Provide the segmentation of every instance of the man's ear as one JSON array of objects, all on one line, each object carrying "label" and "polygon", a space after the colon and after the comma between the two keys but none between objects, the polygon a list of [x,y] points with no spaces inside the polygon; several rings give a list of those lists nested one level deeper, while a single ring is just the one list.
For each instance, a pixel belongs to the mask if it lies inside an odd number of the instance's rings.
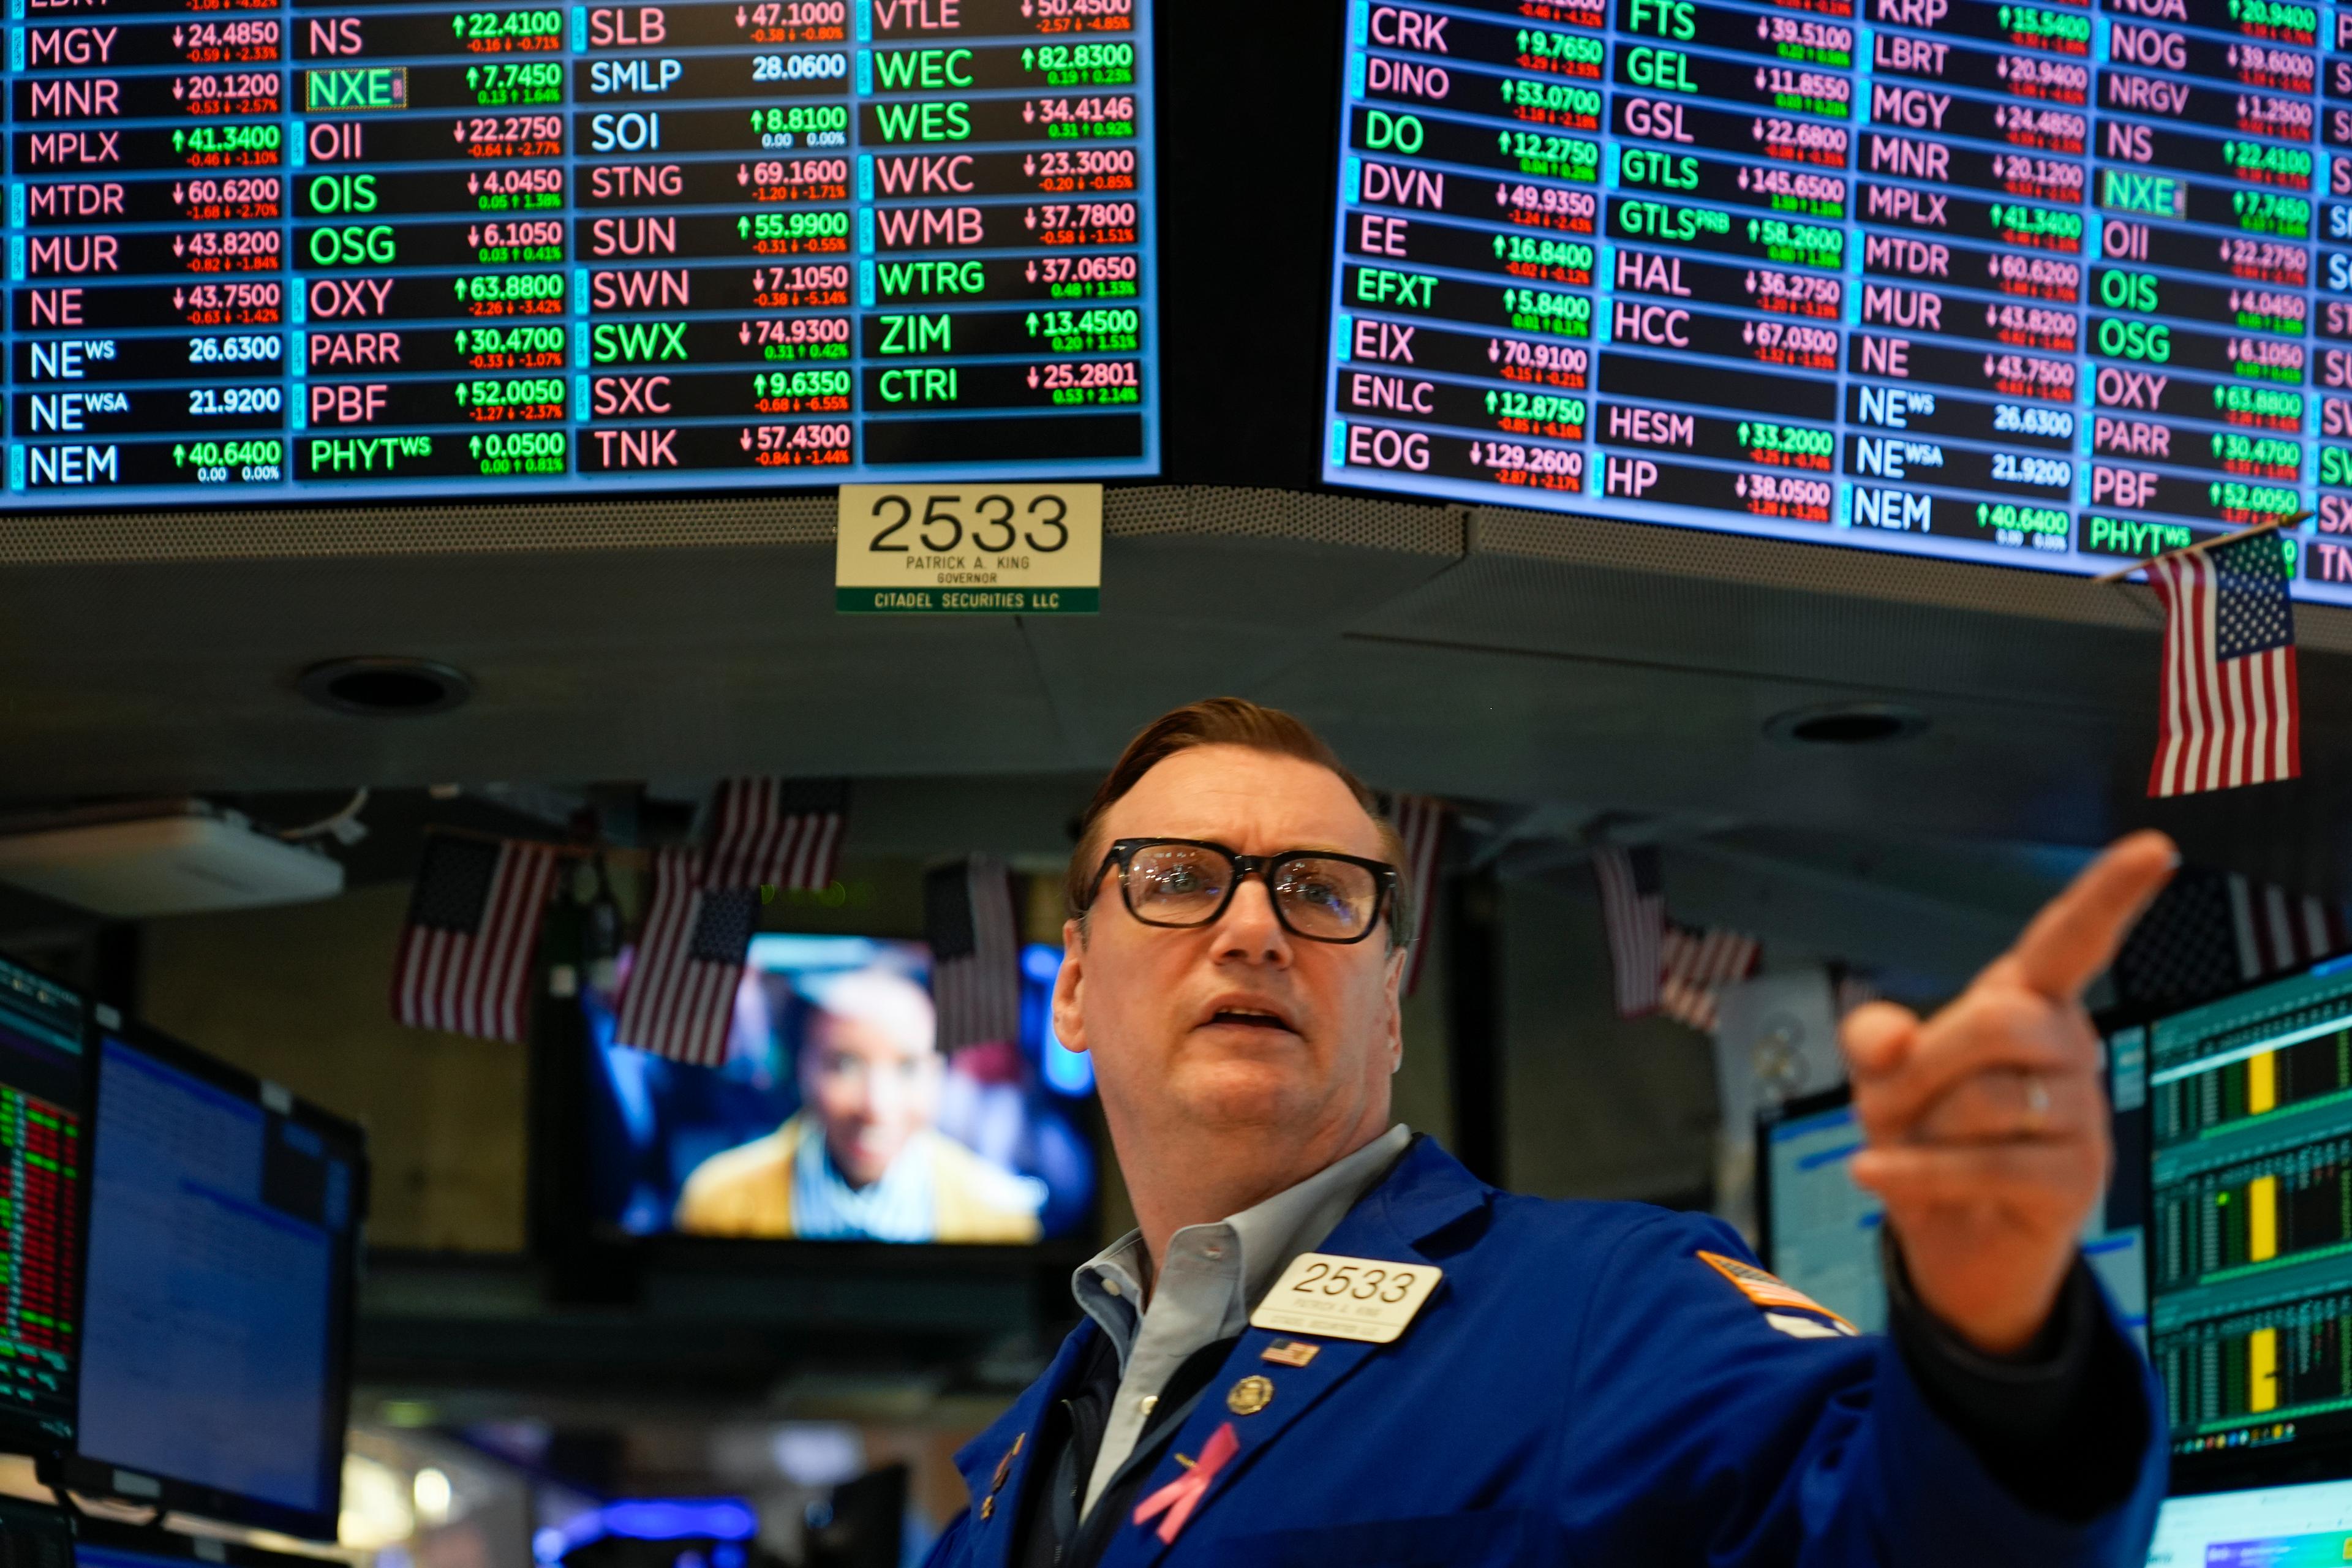
[{"label": "man's ear", "polygon": [[1063,963],[1055,980],[1052,1001],[1053,1032],[1063,1047],[1075,1052],[1087,1051],[1081,998],[1087,932],[1082,920],[1074,918],[1065,921]]},{"label": "man's ear", "polygon": [[1398,947],[1388,954],[1388,972],[1385,982],[1388,1003],[1387,1028],[1391,1074],[1402,1068],[1402,1007],[1403,983],[1410,964],[1411,952],[1410,947]]}]

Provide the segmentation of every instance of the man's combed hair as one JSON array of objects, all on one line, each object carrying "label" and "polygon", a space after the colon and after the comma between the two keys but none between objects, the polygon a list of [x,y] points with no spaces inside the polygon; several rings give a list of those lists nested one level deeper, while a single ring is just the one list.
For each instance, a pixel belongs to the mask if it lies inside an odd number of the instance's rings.
[{"label": "man's combed hair", "polygon": [[[1381,810],[1376,796],[1315,731],[1295,715],[1238,698],[1220,696],[1188,704],[1160,716],[1134,736],[1097,788],[1077,824],[1077,845],[1066,874],[1065,901],[1072,916],[1082,918],[1094,900],[1096,874],[1108,847],[1101,824],[1112,805],[1124,797],[1152,767],[1178,752],[1203,745],[1233,745],[1301,760],[1328,769],[1345,784],[1379,828],[1383,858],[1402,870],[1407,859],[1401,838]],[[1400,945],[1412,929],[1407,880],[1402,877],[1388,912],[1391,945]]]}]

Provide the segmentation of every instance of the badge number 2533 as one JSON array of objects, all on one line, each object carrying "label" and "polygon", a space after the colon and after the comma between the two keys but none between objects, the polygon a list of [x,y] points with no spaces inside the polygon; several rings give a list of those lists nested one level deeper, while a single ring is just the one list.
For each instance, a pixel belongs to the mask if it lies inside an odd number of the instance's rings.
[{"label": "badge number 2533", "polygon": [[984,614],[1094,614],[1099,608],[1103,488],[1097,484],[1014,485],[982,482],[965,485],[871,485],[841,487],[837,510],[836,610],[845,613]]},{"label": "badge number 2533", "polygon": [[1442,1269],[1427,1265],[1309,1253],[1294,1259],[1249,1319],[1253,1326],[1288,1332],[1384,1343],[1397,1340],[1427,1300],[1442,1277]]}]

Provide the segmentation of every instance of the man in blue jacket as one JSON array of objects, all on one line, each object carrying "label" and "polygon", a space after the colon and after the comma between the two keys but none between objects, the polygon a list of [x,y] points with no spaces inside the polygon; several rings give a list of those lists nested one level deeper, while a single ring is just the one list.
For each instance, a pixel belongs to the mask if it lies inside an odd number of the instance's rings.
[{"label": "man in blue jacket", "polygon": [[1045,1375],[958,1458],[973,1499],[935,1547],[932,1563],[982,1568],[1515,1563],[1893,1565],[2137,1564],[2145,1558],[2166,1458],[2153,1385],[2080,1259],[2075,1241],[2110,1163],[2096,1039],[2077,998],[2175,863],[2169,843],[2146,833],[2112,847],[1952,1005],[1927,1021],[1885,1004],[1856,1013],[1844,1038],[1867,1146],[1852,1168],[1885,1202],[1891,1332],[1869,1337],[1756,1267],[1732,1232],[1713,1221],[1634,1205],[1543,1202],[1495,1191],[1389,1117],[1406,923],[1399,847],[1363,787],[1297,720],[1232,699],[1167,714],[1129,745],[1083,818],[1054,1023],[1065,1044],[1088,1052],[1140,1227],[1080,1268],[1073,1286],[1085,1317]]}]

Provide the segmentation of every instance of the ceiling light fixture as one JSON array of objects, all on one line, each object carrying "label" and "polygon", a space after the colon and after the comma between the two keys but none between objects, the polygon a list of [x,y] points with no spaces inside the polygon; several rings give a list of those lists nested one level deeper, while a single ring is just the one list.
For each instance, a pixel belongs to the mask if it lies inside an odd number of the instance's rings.
[{"label": "ceiling light fixture", "polygon": [[1786,744],[1813,746],[1859,746],[1915,738],[1931,727],[1927,716],[1910,707],[1886,702],[1851,702],[1822,705],[1786,711],[1767,721],[1765,734]]},{"label": "ceiling light fixture", "polygon": [[415,717],[448,711],[464,704],[474,694],[472,679],[454,667],[426,659],[399,657],[355,657],[331,660],[310,667],[299,677],[299,689],[305,697],[336,712],[357,717]]}]

